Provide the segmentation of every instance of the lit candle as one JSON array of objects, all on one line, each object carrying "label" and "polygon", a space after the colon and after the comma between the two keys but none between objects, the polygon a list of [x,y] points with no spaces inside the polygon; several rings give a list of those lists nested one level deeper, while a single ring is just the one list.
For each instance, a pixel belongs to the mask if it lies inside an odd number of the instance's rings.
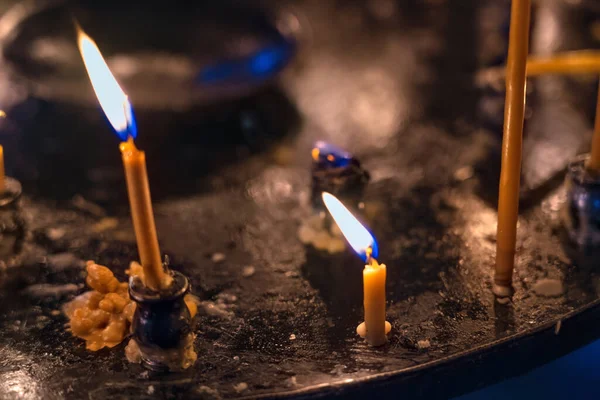
[{"label": "lit candle", "polygon": [[387,342],[387,335],[391,329],[390,323],[385,320],[386,308],[386,291],[385,287],[386,277],[386,265],[377,263],[378,250],[377,243],[371,234],[350,212],[337,198],[328,193],[322,193],[324,203],[332,217],[351,246],[366,263],[363,273],[364,307],[364,315],[365,321],[358,326],[357,333],[373,346],[381,346]]},{"label": "lit candle", "polygon": [[511,294],[512,288],[512,279],[516,246],[516,237],[518,214],[524,116],[525,103],[526,65],[528,51],[530,16],[531,5],[530,0],[512,0],[511,17],[506,75],[506,93],[502,150],[501,172],[499,188],[497,238],[496,253],[496,260],[494,293],[503,297]]},{"label": "lit candle", "polygon": [[120,146],[126,177],[132,217],[140,259],[144,272],[145,285],[154,290],[159,290],[166,287],[170,284],[169,274],[165,274],[157,237],[146,168],[145,153],[136,148],[134,140],[137,135],[137,130],[131,105],[127,97],[114,78],[94,41],[78,27],[78,44],[87,71],[100,104],[108,119],[122,142]]}]

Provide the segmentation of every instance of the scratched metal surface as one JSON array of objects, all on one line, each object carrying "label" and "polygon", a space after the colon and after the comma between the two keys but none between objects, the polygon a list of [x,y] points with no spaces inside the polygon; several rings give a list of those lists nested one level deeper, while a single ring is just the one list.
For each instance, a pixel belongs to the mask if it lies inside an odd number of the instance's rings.
[{"label": "scratched metal surface", "polygon": [[[31,231],[22,254],[0,268],[0,398],[233,398],[273,396],[365,395],[367,388],[382,396],[447,397],[521,371],[599,336],[597,307],[600,282],[595,253],[581,254],[565,244],[557,217],[563,196],[555,178],[571,155],[584,148],[590,125],[594,81],[549,78],[545,88],[560,85],[556,91],[533,90],[524,176],[527,187],[519,229],[519,252],[513,303],[496,305],[490,293],[496,217],[494,204],[500,132],[481,108],[490,95],[474,86],[475,71],[487,63],[475,39],[487,3],[475,1],[398,2],[374,0],[343,2],[284,2],[275,11],[297,15],[303,45],[292,66],[274,83],[236,101],[183,113],[138,110],[139,146],[147,150],[161,248],[170,256],[173,267],[187,274],[203,304],[198,320],[196,346],[199,362],[185,373],[160,375],[127,363],[121,346],[91,354],[64,330],[65,318],[55,310],[83,289],[82,260],[92,259],[112,267],[119,275],[136,255],[116,143],[98,109],[29,95],[15,106],[2,131],[9,171],[25,183],[23,209]],[[378,349],[368,348],[354,333],[361,316],[361,262],[349,251],[335,255],[324,254],[300,244],[296,233],[301,221],[312,214],[308,206],[310,146],[315,139],[329,140],[355,153],[373,176],[365,197],[365,218],[379,241],[380,260],[388,265],[388,320],[394,325],[388,346]],[[557,31],[587,28],[578,18],[590,19],[590,11],[550,2],[548,8],[536,9],[535,26],[562,19]],[[561,282],[564,292],[551,298],[532,291],[543,278]],[[541,51],[552,51],[566,42],[544,41],[548,30],[539,28],[531,43]],[[564,46],[594,45],[589,31]],[[568,135],[576,144],[557,157],[553,156]],[[214,253],[224,253],[225,260],[217,264],[210,259]],[[223,312],[210,314],[211,304]]]}]

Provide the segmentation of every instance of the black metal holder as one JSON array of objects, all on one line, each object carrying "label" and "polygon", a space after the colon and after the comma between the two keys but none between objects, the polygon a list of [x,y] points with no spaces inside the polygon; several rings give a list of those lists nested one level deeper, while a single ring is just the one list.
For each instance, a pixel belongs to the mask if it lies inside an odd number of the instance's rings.
[{"label": "black metal holder", "polygon": [[137,306],[132,323],[133,338],[139,347],[141,354],[142,364],[149,369],[159,371],[178,369],[175,365],[181,364],[181,360],[170,360],[165,354],[181,354],[192,332],[192,319],[189,311],[184,301],[184,297],[190,290],[188,278],[178,272],[172,272],[173,276],[172,284],[165,291],[155,292],[145,286],[139,277],[135,277],[130,280],[129,292],[132,299],[136,302]]},{"label": "black metal holder", "polygon": [[15,179],[9,177],[5,177],[5,191],[0,197],[0,259],[5,260],[21,251],[25,234],[25,222],[21,214],[20,197],[21,199],[22,188],[20,182]]},{"label": "black metal holder", "polygon": [[321,196],[323,192],[328,192],[334,195],[346,204],[356,207],[362,201],[366,187],[370,179],[370,173],[362,168],[359,160],[349,153],[323,142],[317,142],[312,151],[313,162],[311,168],[311,203],[317,212],[326,211]]},{"label": "black metal holder", "polygon": [[562,217],[564,225],[571,240],[582,247],[592,246],[595,247],[600,245],[600,175],[586,169],[585,164],[590,155],[582,155],[569,164],[565,182],[567,200],[564,206]]}]

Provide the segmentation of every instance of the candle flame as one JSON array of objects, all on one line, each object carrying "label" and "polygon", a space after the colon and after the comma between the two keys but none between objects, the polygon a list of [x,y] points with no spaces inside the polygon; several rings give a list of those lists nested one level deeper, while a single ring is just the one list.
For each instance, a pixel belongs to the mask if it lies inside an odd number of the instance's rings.
[{"label": "candle flame", "polygon": [[112,74],[97,45],[79,26],[77,26],[78,42],[79,49],[95,93],[104,112],[112,126],[121,140],[125,141],[130,137],[134,138],[138,135],[132,107],[127,97]]},{"label": "candle flame", "polygon": [[374,237],[352,214],[337,198],[329,193],[325,192],[321,195],[325,205],[346,239],[358,255],[366,262],[371,258],[376,258],[378,255],[378,248]]}]

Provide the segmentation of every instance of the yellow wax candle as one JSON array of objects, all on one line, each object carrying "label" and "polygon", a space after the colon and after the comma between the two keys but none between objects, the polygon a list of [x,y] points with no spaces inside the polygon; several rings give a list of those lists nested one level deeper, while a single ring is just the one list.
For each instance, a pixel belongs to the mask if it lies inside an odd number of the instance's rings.
[{"label": "yellow wax candle", "polygon": [[516,236],[518,215],[522,146],[522,140],[525,104],[526,63],[528,51],[530,12],[531,7],[530,0],[512,0],[508,57],[506,75],[506,94],[502,151],[501,173],[499,188],[496,265],[494,280],[494,293],[502,296],[509,295],[512,287],[512,279],[516,246]]},{"label": "yellow wax candle", "polygon": [[386,334],[391,331],[391,324],[386,321],[386,266],[377,262],[375,258],[377,254],[377,245],[373,236],[351,213],[336,197],[328,193],[323,193],[322,197],[325,205],[341,231],[349,243],[358,254],[364,255],[366,263],[363,273],[363,300],[365,321],[357,327],[357,333],[366,340],[370,346],[381,346],[387,342]]},{"label": "yellow wax candle", "polygon": [[99,102],[109,121],[122,141],[120,147],[127,183],[130,206],[140,259],[144,272],[144,282],[150,289],[159,290],[169,286],[171,282],[170,274],[165,274],[159,248],[151,200],[146,167],[145,153],[137,149],[133,141],[136,134],[135,122],[128,98],[118,84],[101,54],[95,42],[77,26],[79,48],[87,71]]},{"label": "yellow wax candle", "polygon": [[527,59],[526,68],[526,76],[535,76],[547,74],[592,74],[600,73],[600,51],[594,50],[582,50],[580,51],[574,51],[559,53],[547,56],[531,56]]},{"label": "yellow wax candle", "polygon": [[385,288],[386,278],[386,265],[378,263],[375,259],[371,258],[363,270],[364,314],[365,321],[357,327],[357,332],[361,337],[365,338],[368,344],[372,346],[379,346],[384,345],[387,341],[387,335],[391,329],[391,324],[386,321],[386,292]]},{"label": "yellow wax candle", "polygon": [[0,194],[4,193],[5,189],[5,176],[4,157],[3,146],[0,145]]},{"label": "yellow wax candle", "polygon": [[145,153],[137,149],[131,137],[127,142],[122,142],[120,146],[126,177],[130,207],[136,238],[141,263],[143,267],[145,284],[151,289],[158,290],[168,285],[165,275],[157,237],[146,167]]},{"label": "yellow wax candle", "polygon": [[[526,77],[533,77],[552,74],[570,75],[595,74],[600,73],[600,51],[596,50],[580,50],[576,51],[571,51],[561,52],[545,56],[538,56],[532,55],[527,58],[526,65]],[[506,66],[486,68],[480,72],[477,79],[482,82],[493,81],[506,78]]]},{"label": "yellow wax candle", "polygon": [[[3,146],[0,145],[0,194],[4,193],[5,189],[5,172],[4,157]],[[2,110],[0,110],[0,118],[5,118],[6,116],[5,112]]]}]

